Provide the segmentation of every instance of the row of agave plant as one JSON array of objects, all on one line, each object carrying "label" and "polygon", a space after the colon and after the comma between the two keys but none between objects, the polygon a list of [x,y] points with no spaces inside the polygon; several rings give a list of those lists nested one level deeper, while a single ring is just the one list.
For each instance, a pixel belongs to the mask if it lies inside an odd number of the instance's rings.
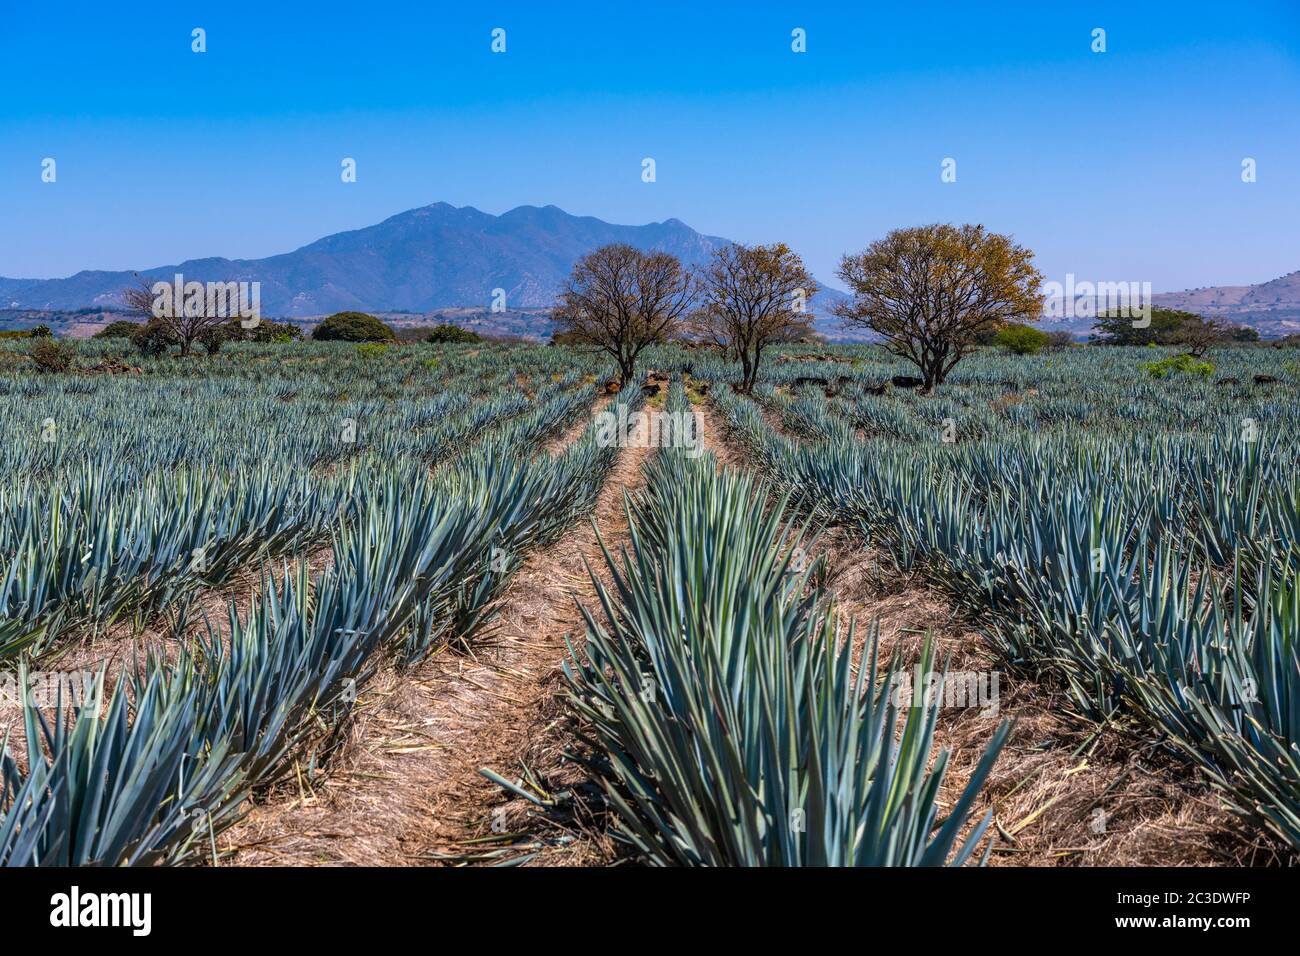
[{"label": "row of agave plant", "polygon": [[[819,561],[799,570],[794,556],[811,542],[787,499],[771,501],[771,488],[751,474],[719,470],[711,454],[695,459],[670,447],[650,461],[645,491],[629,503],[631,545],[619,556],[604,552],[612,583],[607,589],[593,573],[600,606],[585,609],[586,644],[565,669],[574,706],[586,720],[599,756],[596,764],[621,834],[644,860],[655,865],[961,865],[977,852],[990,818],[972,819],[972,805],[1006,736],[1007,726],[1000,726],[975,772],[941,818],[939,799],[948,754],[932,752],[937,709],[928,701],[900,710],[891,691],[898,661],[879,665],[874,631],[863,641],[837,630],[835,608],[819,585]],[[686,408],[681,383],[673,383],[668,409]],[[927,647],[921,667],[932,668],[933,652]]]},{"label": "row of agave plant", "polygon": [[[408,376],[429,380],[412,384],[411,393],[395,400],[373,386],[336,382],[334,392],[322,398],[319,386],[272,379],[255,383],[218,377],[193,381],[176,376],[149,382],[148,392],[135,377],[80,390],[81,379],[71,383],[47,379],[23,383],[23,391],[0,396],[0,405],[6,412],[0,449],[0,474],[44,482],[83,465],[101,465],[132,475],[190,464],[221,473],[243,470],[271,460],[291,462],[305,468],[325,466],[369,452],[387,457],[417,456],[432,461],[446,456],[467,437],[575,389],[584,376],[580,369],[541,376],[523,364],[522,369],[481,370],[444,378],[440,368],[408,370]],[[324,379],[321,370],[308,367],[302,373]]]},{"label": "row of agave plant", "polygon": [[[1253,441],[1227,431],[1239,410],[1227,409],[1200,434],[1170,434],[1159,417],[1131,430],[1074,428],[1037,433],[1009,426],[1001,440],[917,443],[850,435],[824,427],[824,408],[793,430],[813,440],[793,440],[773,429],[756,403],[717,387],[712,394],[735,434],[750,447],[765,472],[824,519],[855,524],[902,566],[917,566],[990,621],[989,634],[1011,664],[1042,670],[1063,681],[1084,713],[1099,721],[1125,721],[1159,736],[1205,771],[1232,807],[1300,849],[1300,482],[1296,433],[1278,430],[1294,413],[1264,406]],[[797,402],[775,409],[781,422],[801,412]]]},{"label": "row of agave plant", "polygon": [[[46,443],[16,415],[7,425],[19,439],[8,444],[14,468],[0,484],[0,665],[20,652],[39,653],[57,646],[63,633],[112,624],[128,613],[139,621],[175,605],[198,588],[219,585],[260,556],[298,553],[322,542],[364,482],[372,481],[374,472],[406,462],[432,465],[448,460],[487,435],[520,449],[578,417],[592,400],[578,371],[546,378],[530,397],[514,382],[522,373],[508,369],[488,377],[511,378],[512,390],[472,398],[476,381],[451,380],[450,391],[385,409],[377,398],[360,422],[383,421],[382,427],[360,426],[354,434],[324,430],[303,403],[286,402],[265,389],[239,407],[214,395],[224,381],[206,381],[186,402],[216,414],[187,429],[167,428],[167,420],[152,417],[158,391],[181,404],[175,380],[166,379],[155,389],[134,388],[135,411],[121,414],[121,428],[104,428],[131,399],[123,384],[106,389],[105,407],[89,405],[83,395],[50,392],[30,415],[52,414],[67,425]],[[20,455],[47,444],[56,460],[21,460]],[[268,403],[278,405],[279,418],[262,408]]]},{"label": "row of agave plant", "polygon": [[[374,466],[352,483],[353,493],[331,529],[333,559],[327,570],[313,576],[303,559],[264,574],[259,598],[242,621],[232,605],[225,624],[209,622],[206,635],[170,657],[149,656],[109,687],[102,672],[90,698],[43,709],[27,698],[26,664],[22,665],[25,753],[0,755],[0,863],[7,865],[137,865],[181,862],[217,853],[215,835],[241,817],[251,795],[273,783],[300,757],[316,762],[384,654],[408,665],[451,638],[469,640],[483,624],[522,550],[555,536],[591,506],[618,450],[598,443],[594,426],[560,456],[539,455],[518,436],[546,432],[530,415],[516,434],[492,435],[432,474],[421,460]],[[553,425],[574,418],[571,412],[554,415]],[[634,407],[640,393],[622,399]]]}]

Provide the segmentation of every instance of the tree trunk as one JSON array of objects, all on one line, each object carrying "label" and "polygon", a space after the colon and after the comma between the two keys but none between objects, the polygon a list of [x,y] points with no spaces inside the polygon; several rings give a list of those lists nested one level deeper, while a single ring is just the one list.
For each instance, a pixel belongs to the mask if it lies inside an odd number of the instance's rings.
[{"label": "tree trunk", "polygon": [[927,393],[931,392],[936,386],[942,384],[944,379],[942,360],[932,360],[922,367],[922,377],[923,381],[922,390]]},{"label": "tree trunk", "polygon": [[746,394],[752,394],[754,374],[755,367],[751,363],[748,352],[743,350],[739,350],[742,367],[742,376],[741,391]]}]

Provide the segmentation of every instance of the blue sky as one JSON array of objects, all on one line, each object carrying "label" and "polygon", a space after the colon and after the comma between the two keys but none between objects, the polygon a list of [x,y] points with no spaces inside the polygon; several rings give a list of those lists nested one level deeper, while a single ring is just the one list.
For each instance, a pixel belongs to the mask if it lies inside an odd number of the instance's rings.
[{"label": "blue sky", "polygon": [[[368,225],[408,208],[441,200],[497,213],[528,202],[630,224],[678,217],[701,231],[749,242],[787,241],[827,280],[843,251],[856,251],[894,227],[936,221],[979,221],[1030,246],[1047,278],[1151,281],[1156,290],[1264,281],[1300,267],[1300,0],[1246,3],[738,3],[566,4],[564,12],[542,12],[541,4],[258,3],[8,4],[0,23],[0,276],[52,277],[88,268],[144,268],[210,255],[252,258],[288,251],[331,232]],[[357,159],[358,182],[340,182],[341,158]],[[489,51],[492,28],[506,29],[507,53]],[[791,53],[791,29],[807,30],[807,53]],[[190,52],[193,27],[207,30],[207,53]],[[57,183],[40,182],[44,157],[57,160]],[[1240,181],[1244,157],[1257,160],[1258,182]],[[642,158],[656,159],[657,182],[641,182]],[[956,158],[957,182],[941,183],[940,164]],[[1106,53],[1090,51],[1095,27],[1106,29]]]}]

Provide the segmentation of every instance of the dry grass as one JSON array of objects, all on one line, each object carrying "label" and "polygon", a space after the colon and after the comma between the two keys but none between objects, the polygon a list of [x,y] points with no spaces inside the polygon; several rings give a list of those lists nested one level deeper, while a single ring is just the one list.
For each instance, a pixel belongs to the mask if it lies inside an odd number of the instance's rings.
[{"label": "dry grass", "polygon": [[[851,532],[835,527],[822,535],[813,555],[827,558],[828,585],[844,623],[856,622],[858,640],[864,639],[872,622],[878,622],[881,661],[896,653],[907,668],[918,660],[927,635],[936,642],[936,660],[954,671],[999,672],[998,714],[986,715],[975,707],[941,709],[936,734],[938,747],[951,752],[942,795],[949,806],[969,779],[1000,720],[1012,720],[1013,729],[976,806],[976,818],[993,809],[993,865],[1189,866],[1278,864],[1286,859],[1279,847],[1241,823],[1218,799],[1194,769],[1118,728],[1102,728],[1072,715],[1067,698],[1059,690],[1004,668],[977,626],[959,613],[948,596],[913,575],[897,571],[886,558],[865,548]],[[732,467],[748,467],[747,455],[726,437],[725,425],[710,408],[706,413],[706,443],[721,461]]]},{"label": "dry grass", "polygon": [[955,612],[947,596],[914,577],[893,570],[841,529],[830,531],[820,543],[834,571],[830,586],[841,613],[856,621],[860,630],[878,619],[882,659],[896,652],[907,666],[914,664],[928,635],[936,642],[937,660],[955,671],[998,672],[998,713],[985,715],[976,707],[942,709],[936,733],[937,745],[951,752],[943,794],[950,805],[969,779],[999,721],[1011,720],[1014,727],[976,806],[978,817],[993,809],[994,843],[992,865],[1092,865],[1096,866],[1247,865],[1279,862],[1277,847],[1240,824],[1192,768],[1165,755],[1159,749],[1116,728],[1104,728],[1072,715],[1066,695],[1015,671],[1006,670],[975,626]]},{"label": "dry grass", "polygon": [[[314,789],[285,793],[256,807],[246,820],[225,834],[222,853],[239,865],[414,865],[517,861],[523,858],[552,865],[588,865],[612,861],[616,850],[579,800],[549,811],[504,790],[479,772],[486,766],[547,798],[567,789],[581,789],[586,775],[566,757],[574,743],[567,713],[558,700],[566,637],[583,631],[576,600],[591,601],[595,594],[585,564],[600,569],[603,563],[593,523],[585,521],[554,543],[527,555],[497,605],[493,625],[473,649],[448,648],[412,671],[382,673],[358,700],[360,711],[326,781]],[[616,548],[627,535],[622,494],[639,486],[648,448],[624,449],[597,501],[593,519],[608,546]]]}]

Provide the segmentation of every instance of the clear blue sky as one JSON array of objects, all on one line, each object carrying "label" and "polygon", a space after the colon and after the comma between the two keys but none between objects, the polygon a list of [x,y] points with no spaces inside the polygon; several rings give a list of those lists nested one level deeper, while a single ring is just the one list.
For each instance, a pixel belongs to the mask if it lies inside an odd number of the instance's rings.
[{"label": "clear blue sky", "polygon": [[[542,12],[538,3],[310,3],[236,3],[9,3],[0,14],[0,276],[52,277],[88,268],[144,268],[203,256],[262,257],[438,200],[499,213],[520,204],[546,204],[624,224],[678,217],[703,232],[751,242],[786,240],[826,279],[840,256],[899,226],[934,221],[979,221],[1032,247],[1047,277],[1151,281],[1156,290],[1263,281],[1300,267],[1300,1],[1066,3],[570,3],[563,12]],[[341,158],[357,159],[358,183],[340,183]],[[808,53],[791,53],[790,30],[806,28]],[[507,29],[507,53],[488,50],[493,27]],[[206,28],[208,53],[190,52],[193,27]],[[1107,53],[1090,52],[1092,28],[1107,30]],[[1257,160],[1258,182],[1241,183],[1242,158]],[[940,162],[957,159],[957,183],[940,182]],[[57,159],[57,183],[39,180],[44,157]],[[641,159],[657,161],[658,182],[641,182]]]}]

